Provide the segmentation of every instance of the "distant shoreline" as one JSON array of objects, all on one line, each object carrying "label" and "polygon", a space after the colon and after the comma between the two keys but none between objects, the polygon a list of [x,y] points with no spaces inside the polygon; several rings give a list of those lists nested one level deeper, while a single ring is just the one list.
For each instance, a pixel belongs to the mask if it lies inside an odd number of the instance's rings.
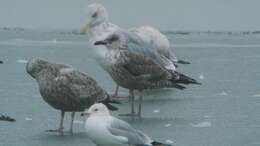
[{"label": "distant shoreline", "polygon": [[[161,30],[161,32],[166,34],[181,35],[201,35],[206,34],[211,35],[209,34],[216,35],[256,35],[260,34],[260,30],[246,31],[216,31],[212,30],[204,31],[194,31],[176,30]],[[31,31],[36,32],[53,33],[65,34],[80,35],[80,29],[34,29],[18,27],[0,27],[0,31],[7,31],[19,33],[20,32],[24,32]]]}]

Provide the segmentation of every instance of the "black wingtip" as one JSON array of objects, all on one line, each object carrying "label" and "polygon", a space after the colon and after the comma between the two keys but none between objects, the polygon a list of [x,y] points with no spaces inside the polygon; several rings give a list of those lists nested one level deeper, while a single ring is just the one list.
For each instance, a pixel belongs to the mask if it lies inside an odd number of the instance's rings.
[{"label": "black wingtip", "polygon": [[106,98],[105,100],[99,102],[102,103],[105,105],[106,105],[107,108],[112,111],[117,111],[118,109],[118,108],[110,104],[110,103],[117,104],[122,104],[118,101],[116,100],[111,100],[110,98]]},{"label": "black wingtip", "polygon": [[153,141],[155,142],[150,143],[153,145],[151,146],[171,146],[173,145],[166,144],[162,144],[164,143]]},{"label": "black wingtip", "polygon": [[113,99],[111,99],[110,95],[106,93],[107,97],[103,100],[103,102],[117,104],[121,104],[121,102],[117,100]]},{"label": "black wingtip", "polygon": [[16,120],[8,116],[6,116],[2,115],[1,117],[0,115],[0,121],[6,121],[11,122],[15,122]]},{"label": "black wingtip", "polygon": [[111,99],[110,99],[109,103],[117,104],[121,104],[121,102],[117,100]]},{"label": "black wingtip", "polygon": [[118,108],[108,103],[104,103],[102,104],[106,105],[107,108],[112,111],[117,111],[118,109]]},{"label": "black wingtip", "polygon": [[186,87],[178,84],[173,84],[173,87],[177,89],[182,90],[186,89]]},{"label": "black wingtip", "polygon": [[201,83],[196,80],[181,73],[178,73],[179,77],[179,79],[175,82],[185,84],[193,84],[202,85],[202,83]]},{"label": "black wingtip", "polygon": [[182,64],[192,64],[188,61],[182,60],[178,60],[177,63]]},{"label": "black wingtip", "polygon": [[100,45],[106,45],[108,43],[104,41],[96,41],[94,44],[95,46]]}]

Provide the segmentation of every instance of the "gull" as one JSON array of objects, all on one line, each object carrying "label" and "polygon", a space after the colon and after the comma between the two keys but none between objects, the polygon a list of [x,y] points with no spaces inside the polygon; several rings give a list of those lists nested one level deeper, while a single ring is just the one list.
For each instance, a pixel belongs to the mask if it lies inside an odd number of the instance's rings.
[{"label": "gull", "polygon": [[147,43],[142,41],[139,36],[134,33],[128,31],[120,30],[107,37],[105,40],[101,40],[94,43],[94,45],[103,45],[107,48],[105,60],[106,66],[109,66],[107,71],[113,79],[119,86],[129,89],[129,92],[131,100],[131,113],[127,115],[142,117],[141,116],[142,96],[140,93],[139,102],[139,110],[136,116],[134,110],[134,90],[141,92],[146,89],[163,88],[175,88],[183,90],[185,87],[179,84],[200,84],[196,80],[176,71],[174,66],[172,62],[163,56],[162,56],[155,50],[151,48],[154,47]]},{"label": "gull", "polygon": [[[98,3],[94,3],[89,5],[87,9],[88,11],[87,16],[89,20],[85,27],[82,28],[81,32],[82,34],[87,33],[89,34],[90,41],[89,41],[91,45],[96,41],[101,40],[105,38],[109,35],[120,29],[120,27],[114,24],[109,22],[108,14],[106,8],[102,5]],[[190,64],[189,63],[189,62],[181,60],[178,59],[174,53],[174,51],[172,47],[170,47],[170,43],[167,37],[161,33],[156,29],[150,26],[140,26],[142,27],[133,28],[128,31],[130,31],[136,34],[146,43],[150,43],[157,52],[167,58],[173,62],[176,67],[176,63]],[[107,50],[102,47],[103,46],[99,46],[95,48],[95,49],[97,53],[97,59],[102,68],[107,71],[109,69],[105,64],[104,58]],[[118,84],[115,90],[114,96],[117,97],[118,93],[119,87]]]},{"label": "gull", "polygon": [[98,103],[93,105],[89,108],[90,109],[81,114],[87,116],[85,124],[85,127],[87,135],[96,145],[101,146],[120,146],[124,145],[139,146],[171,146],[153,140],[147,135],[141,131],[133,128],[133,127],[126,122],[112,116],[111,115],[108,109],[102,103]]},{"label": "gull", "polygon": [[0,121],[6,121],[11,122],[15,122],[16,120],[8,116],[0,115]]},{"label": "gull", "polygon": [[63,121],[65,112],[71,112],[71,122],[69,131],[72,135],[73,123],[75,115],[75,112],[83,111],[87,108],[93,104],[97,102],[101,102],[105,104],[111,110],[117,110],[117,108],[109,104],[112,103],[118,103],[115,101],[111,101],[107,93],[100,87],[94,79],[90,77],[86,74],[81,72],[66,64],[62,64],[52,63],[44,59],[38,58],[33,58],[28,61],[26,68],[27,73],[33,78],[37,81],[39,87],[40,93],[45,102],[46,102],[51,106],[56,109],[61,111],[61,116],[60,125],[57,130],[47,130],[50,132],[57,132],[63,136]]}]

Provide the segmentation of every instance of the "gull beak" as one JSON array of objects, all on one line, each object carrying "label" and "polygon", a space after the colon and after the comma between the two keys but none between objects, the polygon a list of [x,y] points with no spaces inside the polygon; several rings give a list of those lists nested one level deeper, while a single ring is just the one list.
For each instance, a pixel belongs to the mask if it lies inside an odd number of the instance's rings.
[{"label": "gull beak", "polygon": [[97,41],[93,44],[96,45],[106,45],[108,43],[105,41]]},{"label": "gull beak", "polygon": [[90,30],[90,27],[88,23],[87,25],[86,25],[80,29],[80,34],[85,35],[83,34],[87,34]]}]

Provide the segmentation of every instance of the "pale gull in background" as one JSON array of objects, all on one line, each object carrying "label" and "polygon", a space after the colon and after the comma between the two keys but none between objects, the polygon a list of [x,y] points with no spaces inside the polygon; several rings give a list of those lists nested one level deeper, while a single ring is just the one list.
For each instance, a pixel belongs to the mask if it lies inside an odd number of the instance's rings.
[{"label": "pale gull in background", "polygon": [[[96,3],[92,4],[90,4],[87,9],[88,11],[87,15],[88,19],[88,23],[87,24],[81,31],[83,33],[88,33],[90,38],[90,45],[93,45],[93,41],[96,41],[101,40],[108,36],[110,34],[120,29],[117,25],[110,23],[109,20],[107,11],[103,5]],[[149,44],[160,54],[173,62],[174,65],[170,65],[173,70],[175,71],[175,63],[180,63],[187,64],[190,62],[186,62],[182,60],[178,60],[175,54],[174,53],[173,49],[170,45],[168,38],[159,31],[156,29],[150,26],[141,26],[143,27],[139,27],[130,29],[130,31],[138,35],[144,42]],[[97,53],[97,59],[99,63],[103,68],[103,69],[108,70],[108,68],[105,64],[103,59],[105,54],[107,50],[102,47],[99,46],[95,49]],[[119,86],[117,85],[114,96],[118,96],[118,92]]]}]

